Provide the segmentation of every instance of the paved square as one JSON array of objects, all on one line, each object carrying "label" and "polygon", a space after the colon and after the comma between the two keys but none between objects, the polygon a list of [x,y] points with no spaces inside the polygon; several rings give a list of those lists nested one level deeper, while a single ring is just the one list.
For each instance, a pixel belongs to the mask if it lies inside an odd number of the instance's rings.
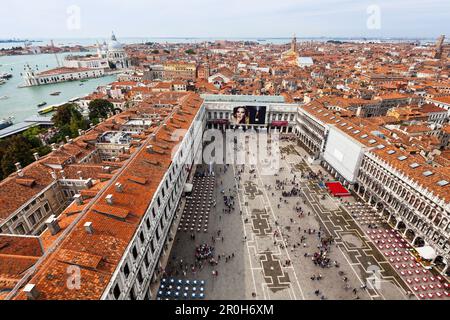
[{"label": "paved square", "polygon": [[[175,276],[182,279],[205,279],[206,299],[408,299],[415,298],[410,288],[394,269],[345,207],[343,201],[332,197],[313,177],[319,172],[326,174],[321,167],[307,164],[304,150],[291,142],[282,141],[281,146],[281,169],[276,175],[260,175],[260,167],[215,165],[214,170],[214,188],[210,205],[209,224],[207,232],[196,233],[194,239],[191,233],[178,231],[166,270],[166,276]],[[214,261],[200,265],[195,262],[194,255],[196,246],[205,243],[214,247]],[[294,188],[300,191],[296,196],[282,196]],[[356,203],[354,197],[347,197],[344,203]],[[206,166],[199,166],[198,172],[206,172]],[[227,206],[224,201],[226,195],[230,200]],[[195,201],[199,195],[191,194]]]}]

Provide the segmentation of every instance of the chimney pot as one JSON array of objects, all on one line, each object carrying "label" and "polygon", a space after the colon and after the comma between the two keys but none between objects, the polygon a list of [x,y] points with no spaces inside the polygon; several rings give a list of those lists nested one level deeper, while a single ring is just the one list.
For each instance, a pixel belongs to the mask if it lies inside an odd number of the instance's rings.
[{"label": "chimney pot", "polygon": [[33,155],[36,161],[38,161],[40,158],[39,153],[35,152],[37,153],[33,153]]},{"label": "chimney pot", "polygon": [[23,177],[24,175],[22,169],[18,169],[20,170],[17,170],[17,173],[19,177]]},{"label": "chimney pot", "polygon": [[81,195],[82,194],[75,194],[77,195],[73,195],[75,196],[73,197],[75,201],[78,205],[82,205],[83,203],[83,199]]},{"label": "chimney pot", "polygon": [[88,178],[85,184],[85,185],[87,188],[91,188],[93,185],[93,183],[92,178]]},{"label": "chimney pot", "polygon": [[89,234],[93,234],[94,232],[92,222],[86,222],[84,225],[85,231]]},{"label": "chimney pot", "polygon": [[52,171],[51,170],[51,175],[54,180],[58,179],[57,178],[56,172]]},{"label": "chimney pot", "polygon": [[35,285],[36,284],[27,284],[22,291],[26,293],[28,300],[35,300],[38,298],[39,294],[39,293]]},{"label": "chimney pot", "polygon": [[105,199],[106,199],[106,201],[109,205],[113,205],[114,201],[113,196],[112,194],[108,194]]},{"label": "chimney pot", "polygon": [[56,235],[60,230],[60,228],[58,220],[57,220],[55,215],[51,215],[45,222],[45,223],[47,227],[50,231],[52,235]]},{"label": "chimney pot", "polygon": [[123,191],[123,187],[121,183],[117,182],[115,185],[116,187],[116,191],[120,193],[124,192]]},{"label": "chimney pot", "polygon": [[15,165],[17,170],[21,170],[22,168],[21,163],[20,162],[16,162]]},{"label": "chimney pot", "polygon": [[53,151],[57,150],[56,145],[56,143],[52,143],[51,146],[51,147]]},{"label": "chimney pot", "polygon": [[69,142],[70,138],[69,136],[65,136],[65,139],[67,143]]},{"label": "chimney pot", "polygon": [[152,145],[148,145],[146,148],[148,153],[153,153],[153,146]]}]

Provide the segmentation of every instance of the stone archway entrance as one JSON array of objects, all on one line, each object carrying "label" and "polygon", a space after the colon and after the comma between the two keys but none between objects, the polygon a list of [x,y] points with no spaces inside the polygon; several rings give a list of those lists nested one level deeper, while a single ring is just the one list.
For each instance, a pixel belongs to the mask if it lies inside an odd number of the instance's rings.
[{"label": "stone archway entrance", "polygon": [[435,267],[439,272],[441,272],[445,270],[447,264],[445,262],[444,258],[441,256],[437,256],[434,261]]},{"label": "stone archway entrance", "polygon": [[415,233],[412,229],[408,229],[405,234],[406,239],[410,241],[411,242],[413,241],[415,237]]},{"label": "stone archway entrance", "polygon": [[399,221],[397,225],[397,230],[401,233],[402,233],[406,230],[406,226],[404,222],[403,221]]},{"label": "stone archway entrance", "polygon": [[425,244],[425,240],[423,238],[419,237],[417,237],[414,242],[413,245],[416,247],[423,247]]},{"label": "stone archway entrance", "polygon": [[390,219],[389,218],[388,223],[392,228],[396,228],[395,227],[397,223],[397,219],[392,215]]}]

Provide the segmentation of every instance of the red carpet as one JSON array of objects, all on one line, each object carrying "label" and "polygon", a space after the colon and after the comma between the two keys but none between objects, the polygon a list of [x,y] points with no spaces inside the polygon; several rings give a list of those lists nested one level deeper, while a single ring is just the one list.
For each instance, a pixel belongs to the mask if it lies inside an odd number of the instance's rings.
[{"label": "red carpet", "polygon": [[351,195],[349,191],[339,182],[327,182],[326,185],[329,190],[333,195],[333,196],[338,197],[349,196]]}]

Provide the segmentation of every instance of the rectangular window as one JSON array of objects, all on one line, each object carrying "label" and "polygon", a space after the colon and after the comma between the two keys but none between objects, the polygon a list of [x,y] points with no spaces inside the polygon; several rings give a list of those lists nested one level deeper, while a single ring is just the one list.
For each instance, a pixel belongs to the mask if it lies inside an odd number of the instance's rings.
[{"label": "rectangular window", "polygon": [[20,223],[16,228],[16,230],[15,228],[16,233],[20,234],[24,234],[26,233],[24,227],[22,223]]},{"label": "rectangular window", "polygon": [[28,219],[32,225],[35,225],[36,224],[36,220],[34,214],[35,213],[31,214],[28,218]]}]

